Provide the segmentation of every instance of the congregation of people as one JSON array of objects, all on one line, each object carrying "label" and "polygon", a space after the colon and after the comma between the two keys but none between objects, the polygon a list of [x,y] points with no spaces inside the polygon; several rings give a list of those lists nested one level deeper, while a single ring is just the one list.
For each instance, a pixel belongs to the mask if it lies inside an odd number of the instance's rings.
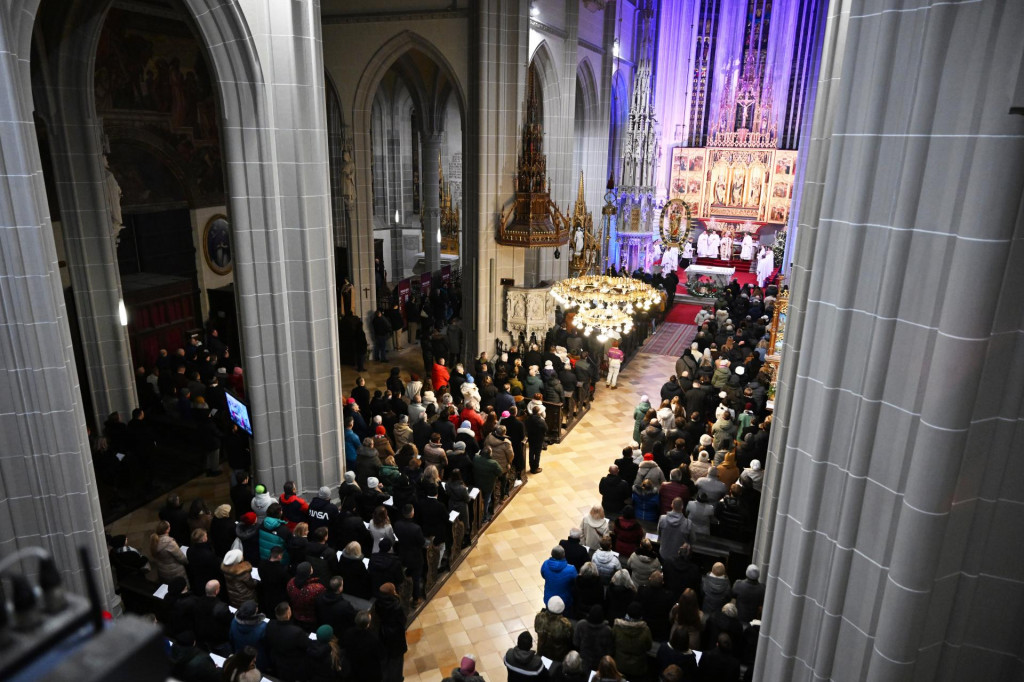
[{"label": "congregation of people", "polygon": [[[757,565],[730,567],[715,557],[721,541],[731,542],[729,556],[749,554],[756,525],[771,423],[767,394],[770,378],[763,370],[766,328],[762,310],[770,314],[776,288],[767,289],[767,309],[758,289],[732,283],[720,300],[698,313],[696,338],[676,364],[675,373],[636,405],[632,438],[598,484],[601,503],[594,505],[543,562],[544,606],[536,616],[532,633],[523,632],[504,658],[509,680],[676,682],[735,682],[752,677],[764,592]],[[455,670],[450,680],[470,679]]]}]

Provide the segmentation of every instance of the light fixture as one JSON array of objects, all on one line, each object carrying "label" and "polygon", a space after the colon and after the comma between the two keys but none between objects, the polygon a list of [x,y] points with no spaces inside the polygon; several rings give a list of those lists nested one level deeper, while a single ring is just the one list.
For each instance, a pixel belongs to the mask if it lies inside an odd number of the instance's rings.
[{"label": "light fixture", "polygon": [[617,59],[620,58],[620,43],[618,38],[615,38],[613,45],[613,57]]},{"label": "light fixture", "polygon": [[436,237],[438,245],[442,242],[442,238],[441,231],[439,228],[437,231],[437,235]]},{"label": "light fixture", "polygon": [[531,1],[530,6],[530,16],[536,18],[540,13],[540,9],[536,6],[535,2]]},{"label": "light fixture", "polygon": [[119,319],[121,326],[128,326],[128,316],[126,308],[123,299],[120,299],[118,305],[118,313]]},{"label": "light fixture", "polygon": [[396,209],[395,214],[395,223],[398,224],[400,223],[400,214],[398,209]]}]

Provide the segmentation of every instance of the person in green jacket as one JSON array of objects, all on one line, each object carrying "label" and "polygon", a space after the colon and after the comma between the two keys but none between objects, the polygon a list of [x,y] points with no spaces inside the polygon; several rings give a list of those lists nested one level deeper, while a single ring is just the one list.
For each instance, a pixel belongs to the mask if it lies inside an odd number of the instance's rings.
[{"label": "person in green jacket", "polygon": [[282,506],[275,501],[267,510],[267,516],[259,527],[259,550],[261,559],[269,559],[271,550],[275,546],[280,546],[284,552],[282,556],[281,563],[287,567],[290,559],[286,547],[286,543],[291,537],[291,532],[287,527],[283,517]]},{"label": "person in green jacket", "polygon": [[633,440],[638,443],[641,442],[641,436],[644,426],[643,421],[646,413],[652,408],[647,395],[643,395],[640,402],[636,407],[633,414],[634,420],[634,425]]},{"label": "person in green jacket", "polygon": [[629,605],[625,619],[616,619],[612,628],[612,633],[614,641],[614,658],[620,671],[627,679],[634,680],[646,679],[648,671],[647,655],[653,643],[653,639],[648,625],[644,622],[642,605],[638,602],[634,602]]},{"label": "person in green jacket", "polygon": [[485,522],[490,521],[492,513],[491,506],[495,482],[502,473],[501,466],[491,458],[491,451],[489,446],[485,446],[473,461],[473,469],[474,481],[483,497]]}]

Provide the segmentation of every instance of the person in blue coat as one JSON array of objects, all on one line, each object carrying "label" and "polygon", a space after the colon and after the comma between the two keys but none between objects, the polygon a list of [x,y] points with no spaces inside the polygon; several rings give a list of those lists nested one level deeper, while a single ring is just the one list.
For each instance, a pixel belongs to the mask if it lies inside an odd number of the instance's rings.
[{"label": "person in blue coat", "polygon": [[239,607],[229,629],[229,638],[233,653],[237,653],[247,646],[253,647],[257,652],[256,664],[258,668],[267,669],[269,662],[264,645],[264,639],[267,624],[262,613],[258,612],[257,603],[249,599]]},{"label": "person in blue coat", "polygon": [[356,462],[358,449],[362,446],[359,436],[353,431],[354,423],[353,417],[346,418],[344,433],[346,464],[346,470],[354,470]]},{"label": "person in blue coat", "polygon": [[544,586],[544,602],[546,605],[552,596],[559,596],[563,601],[567,610],[571,610],[573,599],[573,588],[577,575],[577,570],[570,564],[566,560],[564,547],[556,546],[551,551],[551,557],[544,562],[541,567],[541,574],[545,581]]}]

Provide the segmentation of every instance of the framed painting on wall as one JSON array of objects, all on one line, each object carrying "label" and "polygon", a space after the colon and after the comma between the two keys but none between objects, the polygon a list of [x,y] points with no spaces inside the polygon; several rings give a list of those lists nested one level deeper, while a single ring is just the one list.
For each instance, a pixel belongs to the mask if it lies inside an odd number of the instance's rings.
[{"label": "framed painting on wall", "polygon": [[230,240],[230,226],[227,216],[220,213],[211,217],[207,222],[203,232],[203,253],[208,266],[215,274],[224,275],[230,274],[233,268],[233,258]]}]

